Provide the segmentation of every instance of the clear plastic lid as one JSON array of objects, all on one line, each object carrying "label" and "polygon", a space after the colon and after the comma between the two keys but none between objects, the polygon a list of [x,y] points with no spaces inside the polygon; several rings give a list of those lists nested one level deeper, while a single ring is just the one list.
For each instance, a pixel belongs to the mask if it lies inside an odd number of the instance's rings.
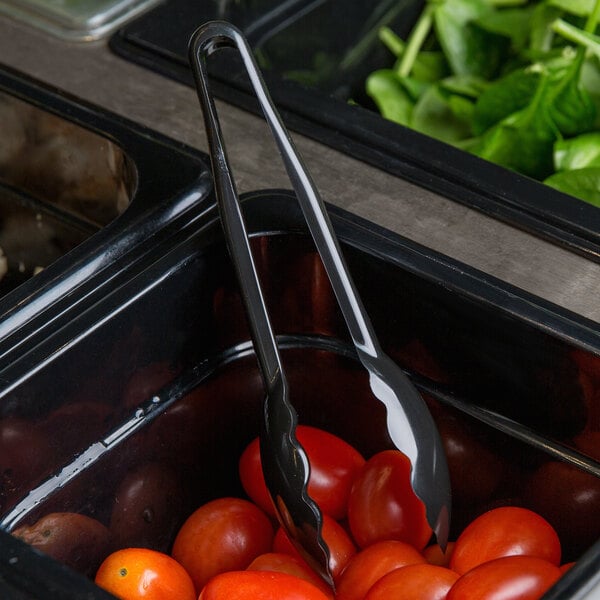
[{"label": "clear plastic lid", "polygon": [[30,24],[52,34],[68,40],[90,41],[106,36],[127,20],[158,4],[162,0],[0,0],[0,12]]}]

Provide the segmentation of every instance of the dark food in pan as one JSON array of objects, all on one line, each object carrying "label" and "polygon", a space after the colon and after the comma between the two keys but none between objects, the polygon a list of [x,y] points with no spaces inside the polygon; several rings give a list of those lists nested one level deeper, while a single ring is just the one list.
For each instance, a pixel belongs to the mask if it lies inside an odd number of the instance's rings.
[{"label": "dark food in pan", "polygon": [[3,134],[0,144],[0,262],[0,290],[5,293],[50,264],[122,213],[128,205],[131,186],[129,171],[125,155],[114,143],[77,125],[7,94],[0,92],[0,124]]}]

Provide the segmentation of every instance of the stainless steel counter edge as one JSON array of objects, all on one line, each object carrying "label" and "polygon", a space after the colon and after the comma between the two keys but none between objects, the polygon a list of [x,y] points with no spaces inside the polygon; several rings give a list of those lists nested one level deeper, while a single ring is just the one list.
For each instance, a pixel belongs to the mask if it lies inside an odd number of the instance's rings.
[{"label": "stainless steel counter edge", "polygon": [[[550,301],[596,322],[600,322],[600,266],[578,255],[360,162],[302,136],[293,136],[325,200]],[[0,21],[0,62],[202,150],[207,150],[198,100],[193,90],[128,62],[111,53],[105,42],[69,43],[3,17]],[[228,145],[228,149],[240,192],[270,187],[289,186],[269,134],[262,120],[230,105],[219,103],[218,107]]]}]

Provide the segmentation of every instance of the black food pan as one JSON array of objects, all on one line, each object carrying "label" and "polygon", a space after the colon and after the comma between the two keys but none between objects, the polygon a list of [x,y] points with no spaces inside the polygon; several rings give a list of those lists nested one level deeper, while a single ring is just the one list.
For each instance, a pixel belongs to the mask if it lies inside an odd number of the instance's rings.
[{"label": "black food pan", "polygon": [[[181,226],[177,234],[155,246],[94,304],[76,312],[43,342],[22,345],[0,372],[0,430],[12,436],[0,435],[0,538],[0,592],[6,597],[107,598],[90,580],[98,563],[112,547],[145,546],[168,551],[181,521],[202,502],[224,495],[243,495],[236,466],[244,446],[258,434],[263,388],[231,262],[226,250],[214,205],[193,221]],[[581,598],[584,589],[596,584],[600,570],[599,525],[598,432],[600,428],[600,334],[597,325],[336,208],[329,211],[358,288],[386,352],[403,367],[426,396],[446,444],[458,441],[465,454],[448,455],[453,488],[453,537],[476,515],[492,506],[517,505],[533,507],[550,521],[562,535],[563,561],[578,560],[547,597]],[[366,374],[357,364],[343,321],[293,195],[280,190],[247,194],[242,201],[257,262],[300,422],[324,428],[351,442],[367,456],[382,447],[381,408],[372,402]],[[111,533],[82,554],[62,546],[62,566],[10,535],[17,527],[35,523],[49,513],[78,513],[95,520]],[[122,500],[140,480],[148,495],[133,501],[142,512],[123,510]],[[563,477],[548,488],[544,472],[552,468]],[[578,485],[588,486],[587,505],[576,502]]]},{"label": "black food pan", "polygon": [[0,144],[0,355],[4,363],[20,342],[34,335],[44,335],[67,303],[74,307],[76,294],[80,302],[102,291],[97,276],[101,273],[106,286],[149,246],[169,233],[169,226],[179,220],[191,218],[212,191],[210,172],[200,154],[155,132],[34,81],[5,67],[0,70],[0,125],[3,133]]},{"label": "black food pan", "polygon": [[[417,20],[424,3],[420,0],[391,0],[347,2],[340,0],[275,0],[265,3],[191,3],[184,0],[170,0],[125,26],[110,39],[110,46],[119,55],[185,83],[194,85],[187,61],[187,43],[195,28],[209,19],[227,19],[240,27],[253,47],[266,77],[271,92],[289,127],[368,163],[538,235],[564,245],[597,261],[600,247],[600,212],[594,206],[518,173],[479,158],[455,147],[382,118],[365,92],[365,79],[374,70],[393,66],[393,56],[376,37],[380,26],[386,25],[405,38]],[[221,53],[211,64],[215,93],[231,103],[253,111],[257,110],[242,71],[234,56],[228,58]]]}]

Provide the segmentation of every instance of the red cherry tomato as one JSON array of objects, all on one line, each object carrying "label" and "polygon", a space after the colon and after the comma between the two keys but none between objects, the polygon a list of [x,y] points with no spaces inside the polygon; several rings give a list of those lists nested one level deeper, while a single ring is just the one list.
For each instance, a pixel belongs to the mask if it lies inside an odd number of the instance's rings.
[{"label": "red cherry tomato", "polygon": [[428,564],[415,564],[396,569],[386,575],[374,584],[366,595],[365,600],[389,600],[393,598],[402,598],[402,600],[444,600],[453,584],[458,580],[459,576],[456,572],[444,567]]},{"label": "red cherry tomato", "polygon": [[505,556],[527,555],[543,559],[555,565],[560,564],[561,552],[560,541],[555,530],[543,517],[528,509],[517,507],[501,507],[489,511],[478,517],[467,526],[456,541],[450,562],[450,568],[461,574],[465,573],[482,563]]},{"label": "red cherry tomato", "polygon": [[549,461],[538,468],[529,479],[525,487],[524,500],[527,506],[544,517],[554,526],[560,537],[566,560],[573,560],[594,543],[600,535],[600,479],[566,463],[557,461]]},{"label": "red cherry tomato", "polygon": [[455,542],[448,542],[445,553],[438,544],[432,544],[423,550],[423,555],[429,564],[445,567],[449,567],[450,560]]},{"label": "red cherry tomato", "polygon": [[390,540],[376,543],[357,553],[348,563],[336,581],[336,600],[363,600],[370,588],[380,579],[388,573],[398,568],[413,564],[426,564],[425,558],[410,544],[394,540]]},{"label": "red cherry tomato", "polygon": [[503,557],[483,563],[461,576],[448,593],[447,600],[537,600],[560,578],[561,573],[558,567],[542,559],[536,557],[520,555]]},{"label": "red cherry tomato", "polygon": [[470,505],[487,501],[493,496],[500,484],[505,467],[500,458],[478,439],[468,425],[470,424],[441,408],[436,411],[436,424],[439,430],[448,464],[452,493],[452,501],[458,505],[466,504]]},{"label": "red cherry tomato", "polygon": [[210,578],[226,571],[245,569],[257,556],[271,550],[274,532],[270,520],[258,507],[246,500],[235,498],[221,498],[207,503],[199,508],[188,518],[179,531],[174,542],[171,555],[183,565],[192,577],[198,594]]},{"label": "red cherry tomato", "polygon": [[195,600],[197,596],[193,583],[189,575],[183,567],[168,555],[149,549],[130,548],[118,551],[108,556],[101,565],[95,577],[96,584],[122,600],[164,600],[168,598],[177,598],[177,600]]},{"label": "red cherry tomato", "polygon": [[303,579],[284,573],[264,571],[232,571],[215,576],[209,581],[201,592],[198,600],[329,600],[329,597],[316,587]]},{"label": "red cherry tomato", "polygon": [[327,584],[302,558],[289,554],[277,552],[273,552],[260,555],[248,566],[247,570],[264,571],[271,571],[285,573],[296,576],[309,582],[317,587],[332,600],[333,600],[333,594],[331,589]]},{"label": "red cherry tomato", "polygon": [[146,547],[166,551],[171,545],[173,538],[188,512],[188,505],[181,475],[168,463],[148,462],[128,472],[115,492],[109,527],[113,549],[129,547]]},{"label": "red cherry tomato", "polygon": [[[348,562],[356,553],[356,547],[344,528],[332,518],[324,514],[323,519],[322,535],[324,540],[328,546],[330,553],[329,567],[332,575],[335,579],[339,575]],[[279,528],[275,536],[273,544],[273,548],[275,552],[287,553],[302,559],[300,554],[287,535],[283,528]]]},{"label": "red cherry tomato", "polygon": [[167,363],[158,362],[150,364],[136,370],[127,383],[123,392],[121,404],[126,410],[132,410],[148,400],[177,375],[178,370]]},{"label": "red cherry tomato", "polygon": [[432,531],[427,522],[424,505],[417,497],[412,488],[410,480],[411,465],[409,459],[398,450],[387,450],[374,455],[369,459],[357,475],[351,490],[348,505],[348,521],[353,537],[358,545],[363,548],[377,541],[394,539],[410,543],[419,550],[423,549],[431,537]]},{"label": "red cherry tomato", "polygon": [[575,561],[571,561],[560,565],[559,569],[561,573],[561,574],[565,574],[568,571],[576,564]]},{"label": "red cherry tomato", "polygon": [[600,431],[594,430],[585,431],[574,438],[575,446],[584,453],[597,460],[600,460]]},{"label": "red cherry tomato", "polygon": [[[345,517],[349,492],[356,474],[365,462],[361,454],[351,446],[338,437],[321,429],[302,425],[297,428],[297,437],[308,457],[311,469],[308,490],[310,496],[319,506],[322,512],[338,520]],[[275,514],[263,477],[260,459],[259,440],[255,439],[246,449],[240,458],[239,467],[241,482],[248,496],[266,512],[272,515]]]},{"label": "red cherry tomato", "polygon": [[54,463],[56,450],[48,436],[32,422],[17,417],[9,416],[0,419],[0,512],[4,513],[22,496],[46,476],[56,467]]}]

